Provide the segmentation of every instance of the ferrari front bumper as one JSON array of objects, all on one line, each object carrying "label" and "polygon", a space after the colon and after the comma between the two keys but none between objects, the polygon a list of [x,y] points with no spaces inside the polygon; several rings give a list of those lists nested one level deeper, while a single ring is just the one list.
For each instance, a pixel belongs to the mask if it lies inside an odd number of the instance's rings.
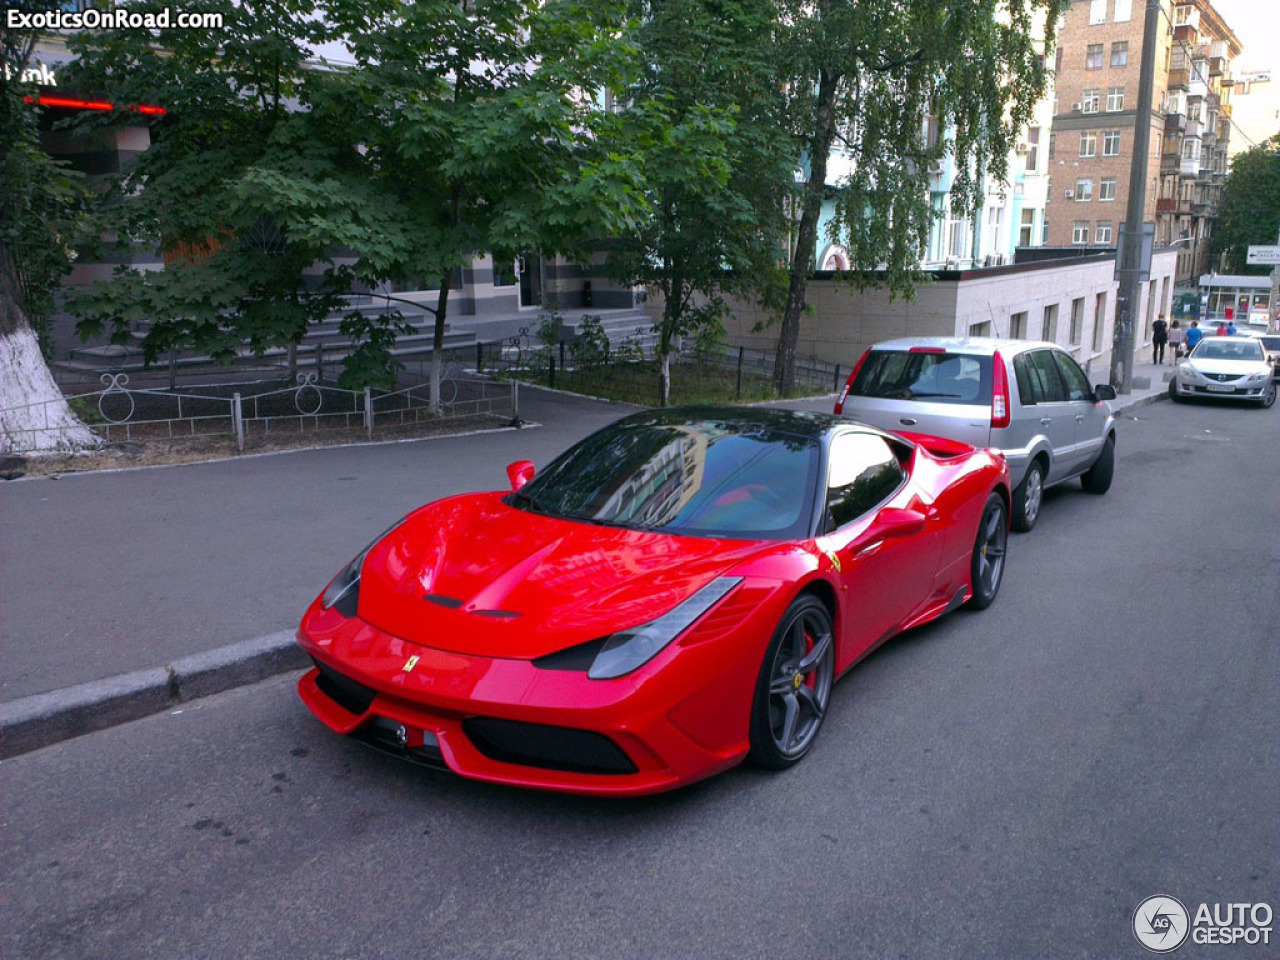
[{"label": "ferrari front bumper", "polygon": [[[541,669],[528,660],[470,656],[409,643],[356,618],[347,619],[314,603],[299,628],[298,641],[318,665],[299,680],[298,691],[308,708],[331,729],[424,764],[443,767],[472,779],[539,789],[595,795],[640,795],[664,791],[714,774],[740,762],[748,750],[751,698],[772,619],[754,616],[729,635],[709,642],[675,643],[636,673],[612,680],[591,680],[581,671]],[[758,647],[759,657],[742,654]]]}]

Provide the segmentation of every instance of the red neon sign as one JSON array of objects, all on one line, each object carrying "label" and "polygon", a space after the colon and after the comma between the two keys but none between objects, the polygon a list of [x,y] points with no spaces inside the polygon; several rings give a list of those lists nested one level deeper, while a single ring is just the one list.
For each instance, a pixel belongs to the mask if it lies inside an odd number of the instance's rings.
[{"label": "red neon sign", "polygon": [[[36,97],[24,96],[25,102],[41,106],[109,112],[118,109],[112,102],[53,96],[40,95]],[[123,108],[131,111],[147,115],[165,115],[166,109],[157,105],[140,104]]]}]

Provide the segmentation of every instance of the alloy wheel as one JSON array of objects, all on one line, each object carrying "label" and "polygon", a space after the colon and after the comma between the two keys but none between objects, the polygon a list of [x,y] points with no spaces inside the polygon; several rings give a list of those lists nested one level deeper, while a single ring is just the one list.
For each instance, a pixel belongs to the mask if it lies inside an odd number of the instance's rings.
[{"label": "alloy wheel", "polygon": [[796,756],[804,753],[817,733],[828,706],[834,675],[834,652],[830,621],[812,609],[795,610],[791,620],[785,626],[782,641],[778,646],[770,673],[768,692],[769,727],[775,747],[785,756]]}]

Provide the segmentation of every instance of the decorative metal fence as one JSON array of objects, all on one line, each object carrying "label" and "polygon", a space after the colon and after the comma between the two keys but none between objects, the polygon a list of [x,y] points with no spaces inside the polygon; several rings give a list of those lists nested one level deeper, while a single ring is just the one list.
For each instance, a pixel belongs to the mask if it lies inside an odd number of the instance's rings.
[{"label": "decorative metal fence", "polygon": [[[238,451],[263,439],[333,430],[373,437],[378,429],[483,416],[518,421],[519,384],[477,376],[454,366],[447,369],[441,383],[439,406],[432,409],[429,383],[417,383],[392,391],[372,389],[351,390],[322,382],[314,372],[298,373],[295,384],[254,392],[254,388],[280,381],[204,385],[187,392],[129,387],[128,373],[110,373],[100,376],[104,389],[66,397],[71,408],[105,445],[127,441],[168,440],[223,436],[233,438]],[[31,452],[39,439],[76,428],[57,426],[49,408],[59,401],[46,401],[14,409],[31,428],[9,429],[2,447],[12,453]]]},{"label": "decorative metal fence", "polygon": [[[647,405],[658,403],[660,364],[652,338],[631,337],[614,344],[569,339],[550,344],[533,338],[527,328],[510,338],[482,343],[450,355],[452,364],[467,364],[483,374],[558,389]],[[699,347],[687,341],[671,354],[672,403],[692,398],[702,402],[737,402],[776,399],[772,384],[774,353],[767,351],[725,346]],[[821,394],[837,391],[848,369],[810,355],[796,357],[794,394]]]}]

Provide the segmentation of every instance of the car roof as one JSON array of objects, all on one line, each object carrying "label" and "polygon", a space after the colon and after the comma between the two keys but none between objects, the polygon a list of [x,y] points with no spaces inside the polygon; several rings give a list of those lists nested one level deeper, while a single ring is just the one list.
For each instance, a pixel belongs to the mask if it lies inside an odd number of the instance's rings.
[{"label": "car roof", "polygon": [[983,337],[935,337],[902,338],[879,342],[872,346],[872,350],[908,350],[914,347],[940,348],[952,353],[979,356],[992,356],[997,350],[1004,354],[1014,354],[1037,348],[1047,348],[1062,349],[1059,345],[1045,341],[1037,341]]},{"label": "car roof", "polygon": [[897,443],[911,443],[904,438],[851,417],[804,410],[793,410],[765,407],[748,407],[717,405],[689,405],[643,411],[618,420],[613,424],[644,425],[675,425],[706,421],[723,423],[741,433],[752,433],[765,429],[794,436],[817,440],[825,445],[826,440],[838,430],[854,429],[878,435]]},{"label": "car roof", "polygon": [[761,407],[745,407],[718,405],[695,405],[649,410],[631,415],[616,422],[640,425],[671,425],[712,420],[723,423],[738,431],[753,432],[763,428],[805,437],[820,437],[828,433],[836,426],[846,426],[850,421],[830,414],[799,410],[789,410]]}]

